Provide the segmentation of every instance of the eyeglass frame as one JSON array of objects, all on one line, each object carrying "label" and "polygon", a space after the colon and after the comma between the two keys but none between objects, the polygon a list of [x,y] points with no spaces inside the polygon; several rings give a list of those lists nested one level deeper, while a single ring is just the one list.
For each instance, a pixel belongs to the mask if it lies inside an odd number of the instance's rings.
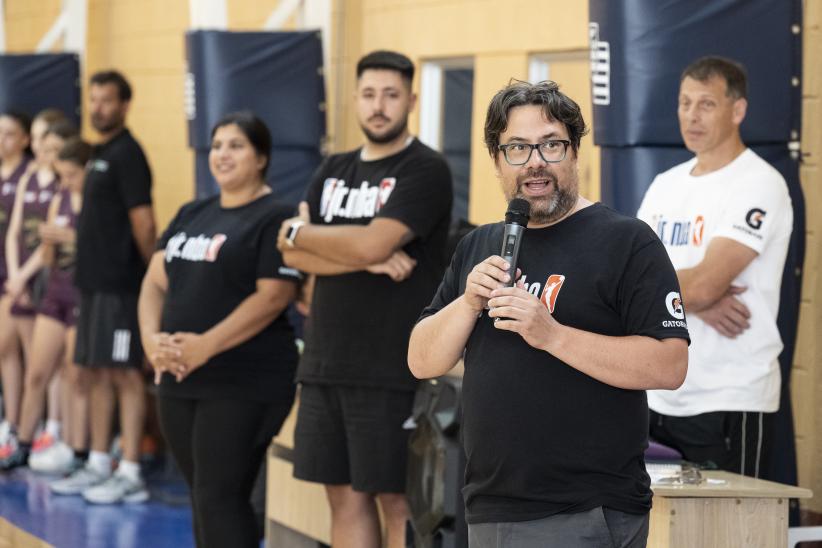
[{"label": "eyeglass frame", "polygon": [[[534,150],[537,150],[540,159],[547,163],[558,163],[563,161],[567,156],[567,150],[571,144],[571,140],[559,139],[551,139],[535,144],[519,142],[509,143],[497,146],[497,148],[503,152],[503,155],[507,163],[512,166],[521,166],[527,164],[531,159]],[[557,160],[547,160],[540,151],[540,147],[548,143],[562,143],[564,146],[563,157]],[[524,162],[520,163],[512,163],[508,157],[508,149],[513,146],[524,146],[531,147],[528,156]]]}]

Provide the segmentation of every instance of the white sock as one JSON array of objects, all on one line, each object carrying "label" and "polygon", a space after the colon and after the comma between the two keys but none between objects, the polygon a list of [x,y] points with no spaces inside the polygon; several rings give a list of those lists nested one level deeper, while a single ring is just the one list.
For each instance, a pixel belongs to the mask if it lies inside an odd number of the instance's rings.
[{"label": "white sock", "polygon": [[87,466],[93,470],[105,476],[111,475],[111,458],[107,453],[95,451],[90,451]]},{"label": "white sock", "polygon": [[56,440],[60,440],[61,430],[61,422],[57,420],[52,419],[48,419],[46,423],[45,429],[46,433]]},{"label": "white sock", "polygon": [[121,460],[117,469],[117,473],[135,482],[141,481],[140,467],[139,463],[125,460]]}]

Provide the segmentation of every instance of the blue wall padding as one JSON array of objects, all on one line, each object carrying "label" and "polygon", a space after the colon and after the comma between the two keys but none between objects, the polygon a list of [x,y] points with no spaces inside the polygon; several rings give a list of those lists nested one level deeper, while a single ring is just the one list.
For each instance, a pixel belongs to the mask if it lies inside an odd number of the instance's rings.
[{"label": "blue wall padding", "polygon": [[33,116],[43,109],[54,108],[61,110],[79,127],[81,116],[80,103],[81,99],[79,58],[76,54],[62,53],[50,54],[22,54],[0,55],[0,111],[9,110],[19,110]]}]

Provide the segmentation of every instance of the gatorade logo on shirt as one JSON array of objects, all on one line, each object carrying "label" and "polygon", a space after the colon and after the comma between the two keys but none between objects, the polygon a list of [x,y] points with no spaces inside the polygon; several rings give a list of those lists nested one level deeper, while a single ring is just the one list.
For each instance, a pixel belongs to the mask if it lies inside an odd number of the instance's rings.
[{"label": "gatorade logo on shirt", "polygon": [[201,235],[194,237],[188,237],[185,232],[180,232],[169,239],[165,249],[165,259],[167,264],[176,258],[197,262],[215,262],[221,248],[227,239],[227,236],[223,234],[216,234],[212,237],[208,237]]},{"label": "gatorade logo on shirt", "polygon": [[760,208],[756,207],[749,210],[745,216],[745,222],[746,226],[739,224],[734,224],[733,228],[760,240],[763,240],[763,235],[760,231],[766,215],[766,211]]},{"label": "gatorade logo on shirt", "polygon": [[349,219],[374,217],[385,204],[396,186],[396,178],[383,178],[377,186],[371,186],[368,181],[363,181],[359,187],[348,187],[345,180],[334,178],[328,178],[324,181],[320,204],[320,215],[325,222],[329,223],[335,218],[342,218]]},{"label": "gatorade logo on shirt", "polygon": [[766,212],[759,208],[752,208],[746,215],[746,222],[748,226],[757,231],[762,225]]},{"label": "gatorade logo on shirt", "polygon": [[682,321],[685,317],[684,313],[684,309],[680,293],[675,291],[672,291],[667,294],[665,301],[666,307],[670,315],[678,321],[663,321],[662,323],[663,327],[683,327],[687,328],[686,322]]}]

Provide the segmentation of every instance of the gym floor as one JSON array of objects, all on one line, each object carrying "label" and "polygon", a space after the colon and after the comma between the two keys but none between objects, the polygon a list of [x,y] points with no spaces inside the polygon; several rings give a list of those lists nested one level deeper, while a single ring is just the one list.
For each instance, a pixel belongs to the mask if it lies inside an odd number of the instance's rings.
[{"label": "gym floor", "polygon": [[103,506],[88,504],[79,496],[53,496],[49,490],[47,483],[50,478],[34,474],[27,469],[20,469],[0,476],[0,547],[13,546],[43,548],[50,545],[59,548],[185,548],[194,546],[191,524],[191,514],[185,487],[179,480],[164,481],[161,473],[147,477],[153,499],[144,504]]}]

